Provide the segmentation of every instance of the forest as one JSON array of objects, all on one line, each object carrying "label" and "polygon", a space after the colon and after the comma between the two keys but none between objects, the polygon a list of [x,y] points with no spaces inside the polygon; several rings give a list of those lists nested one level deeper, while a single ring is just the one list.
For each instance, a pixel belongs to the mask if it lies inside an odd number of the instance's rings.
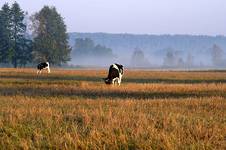
[{"label": "forest", "polygon": [[45,61],[49,61],[52,65],[56,65],[60,66],[70,60],[70,55],[71,49],[68,43],[68,35],[66,32],[66,26],[61,15],[57,11],[55,7],[44,6],[40,11],[30,16],[26,12],[20,8],[20,6],[16,1],[11,5],[5,3],[2,7],[0,11],[0,65],[6,67],[12,67],[16,68],[19,67],[23,67]]},{"label": "forest", "polygon": [[[75,51],[76,39],[83,39],[87,38],[92,40],[95,44],[103,45],[111,49],[114,56],[111,60],[112,62],[117,61],[121,62],[126,65],[131,67],[162,68],[218,68],[225,67],[226,59],[226,36],[216,36],[194,35],[147,35],[125,34],[96,33],[69,33],[69,43],[72,47],[72,52]],[[72,53],[72,63],[76,62],[74,53]],[[138,56],[133,56],[138,54]]]}]

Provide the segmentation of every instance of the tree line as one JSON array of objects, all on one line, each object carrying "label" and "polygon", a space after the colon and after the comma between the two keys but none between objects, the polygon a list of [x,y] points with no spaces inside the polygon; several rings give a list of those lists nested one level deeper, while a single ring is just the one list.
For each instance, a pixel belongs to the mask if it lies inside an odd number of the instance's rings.
[{"label": "tree line", "polygon": [[103,57],[112,58],[116,56],[113,53],[111,48],[108,48],[103,45],[97,44],[95,44],[93,40],[89,38],[79,38],[75,39],[75,44],[73,48],[73,54],[75,58],[78,57],[89,57],[87,56],[96,57]]},{"label": "tree line", "polygon": [[0,64],[11,65],[16,68],[17,67],[23,67],[29,64],[37,63],[45,61],[49,62],[53,65],[61,65],[65,63],[70,60],[70,56],[71,48],[68,43],[68,35],[66,31],[66,26],[62,17],[57,11],[55,7],[44,6],[40,11],[31,16],[29,20],[31,23],[30,30],[32,34],[30,34],[28,29],[29,25],[26,20],[26,17],[29,15],[24,11],[22,10],[17,2],[15,2],[10,6],[7,2],[3,5],[0,11]]}]

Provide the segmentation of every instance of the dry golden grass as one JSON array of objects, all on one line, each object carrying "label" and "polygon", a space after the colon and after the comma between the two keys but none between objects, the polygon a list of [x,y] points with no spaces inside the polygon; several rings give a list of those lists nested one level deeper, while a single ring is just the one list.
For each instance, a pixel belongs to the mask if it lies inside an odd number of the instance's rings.
[{"label": "dry golden grass", "polygon": [[106,76],[108,70],[61,70],[53,69],[51,74],[44,74],[37,76],[35,70],[29,69],[12,69],[4,68],[0,70],[0,149],[226,149],[226,72],[193,72],[147,71],[136,71],[126,70],[123,80],[122,86],[118,87],[109,86],[104,84],[101,78]]}]

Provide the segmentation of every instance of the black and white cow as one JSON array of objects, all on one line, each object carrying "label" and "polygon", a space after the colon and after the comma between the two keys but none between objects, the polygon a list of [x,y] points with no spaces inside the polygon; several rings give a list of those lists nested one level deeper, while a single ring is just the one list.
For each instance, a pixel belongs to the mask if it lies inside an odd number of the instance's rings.
[{"label": "black and white cow", "polygon": [[105,83],[108,84],[113,84],[113,86],[116,82],[119,86],[121,84],[121,80],[123,75],[124,70],[123,69],[123,65],[122,65],[115,63],[111,65],[109,69],[108,77],[106,78],[104,78]]},{"label": "black and white cow", "polygon": [[42,70],[47,70],[48,72],[49,73],[50,73],[50,69],[49,62],[43,62],[37,65],[37,67],[38,71],[37,69],[37,74],[41,73]]}]

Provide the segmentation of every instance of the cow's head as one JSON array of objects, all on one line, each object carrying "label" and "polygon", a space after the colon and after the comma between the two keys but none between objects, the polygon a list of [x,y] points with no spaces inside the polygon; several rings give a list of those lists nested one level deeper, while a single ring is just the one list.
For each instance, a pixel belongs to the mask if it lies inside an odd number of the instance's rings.
[{"label": "cow's head", "polygon": [[107,84],[112,84],[112,81],[111,80],[107,78],[103,78],[104,82]]}]

